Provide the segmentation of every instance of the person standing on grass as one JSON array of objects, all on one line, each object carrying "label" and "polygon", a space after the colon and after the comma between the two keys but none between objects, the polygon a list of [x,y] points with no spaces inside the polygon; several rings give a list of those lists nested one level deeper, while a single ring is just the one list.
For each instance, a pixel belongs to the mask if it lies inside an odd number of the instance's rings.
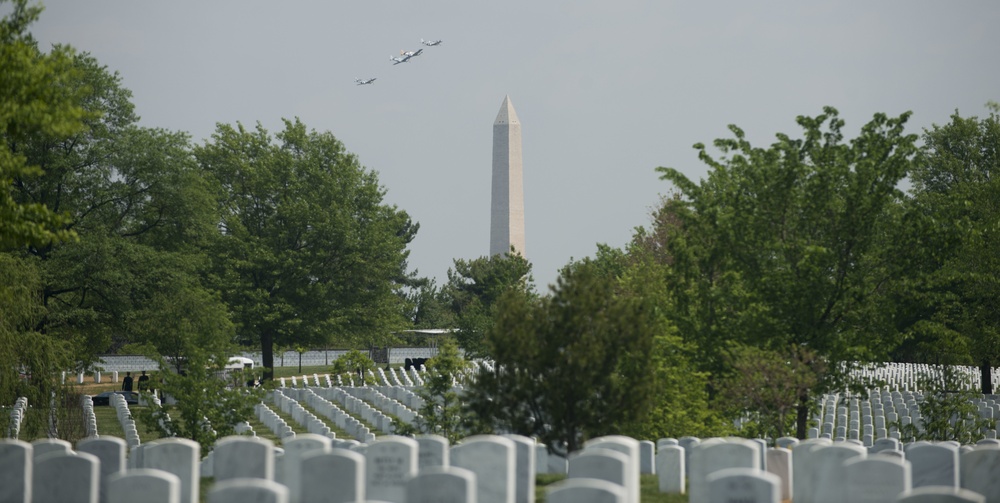
[{"label": "person standing on grass", "polygon": [[149,390],[149,376],[147,375],[144,369],[138,379],[138,389],[140,392]]},{"label": "person standing on grass", "polygon": [[123,379],[122,390],[125,391],[131,392],[133,387],[133,377],[131,377],[130,372],[126,372],[125,378]]}]

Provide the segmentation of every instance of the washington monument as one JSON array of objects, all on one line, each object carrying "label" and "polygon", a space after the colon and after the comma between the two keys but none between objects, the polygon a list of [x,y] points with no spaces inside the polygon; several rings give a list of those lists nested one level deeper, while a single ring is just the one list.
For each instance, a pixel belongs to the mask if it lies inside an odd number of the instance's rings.
[{"label": "washington monument", "polygon": [[525,244],[522,167],[521,125],[509,98],[506,95],[493,126],[492,190],[491,217],[490,255],[509,253],[512,245],[519,255],[525,256]]}]

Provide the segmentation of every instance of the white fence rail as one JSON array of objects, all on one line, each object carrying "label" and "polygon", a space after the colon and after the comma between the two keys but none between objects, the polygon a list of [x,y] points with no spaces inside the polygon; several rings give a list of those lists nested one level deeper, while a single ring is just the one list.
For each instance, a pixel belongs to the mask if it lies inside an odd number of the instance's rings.
[{"label": "white fence rail", "polygon": [[[156,362],[144,356],[136,355],[105,355],[98,358],[96,366],[101,368],[106,372],[116,371],[121,372],[138,372],[144,370],[150,371],[159,369]],[[324,350],[308,351],[302,354],[301,365],[306,366],[314,366],[329,365],[342,355],[346,354],[348,350],[332,350]],[[403,364],[407,358],[429,358],[436,354],[437,348],[389,348],[389,364]],[[299,367],[299,354],[294,351],[287,351],[283,355],[277,352],[274,356],[274,367]],[[261,366],[263,362],[260,352],[244,352],[237,355],[253,359],[256,366]]]}]

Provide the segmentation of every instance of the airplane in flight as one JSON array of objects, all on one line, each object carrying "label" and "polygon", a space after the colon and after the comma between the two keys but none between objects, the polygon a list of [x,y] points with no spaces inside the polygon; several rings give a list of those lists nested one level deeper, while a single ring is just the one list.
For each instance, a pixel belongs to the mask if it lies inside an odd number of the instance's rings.
[{"label": "airplane in flight", "polygon": [[426,41],[422,39],[421,38],[421,43],[426,46],[436,46],[441,44],[443,40],[434,40]]},{"label": "airplane in flight", "polygon": [[377,79],[373,77],[374,78],[364,79],[354,79],[358,86],[359,85],[364,85],[371,84]]},{"label": "airplane in flight", "polygon": [[407,62],[413,57],[419,56],[422,53],[423,49],[419,49],[416,51],[400,51],[400,56],[396,57],[394,56],[390,56],[390,60],[393,61],[394,65]]}]

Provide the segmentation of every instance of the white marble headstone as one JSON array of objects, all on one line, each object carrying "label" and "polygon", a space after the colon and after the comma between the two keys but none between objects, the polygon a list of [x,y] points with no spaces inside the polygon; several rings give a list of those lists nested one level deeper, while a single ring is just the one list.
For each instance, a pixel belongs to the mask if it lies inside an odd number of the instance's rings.
[{"label": "white marble headstone", "polygon": [[919,442],[915,445],[909,446],[906,451],[907,460],[911,462],[912,480],[912,485],[914,489],[927,486],[945,486],[955,488],[959,488],[959,449],[952,444]]},{"label": "white marble headstone", "polygon": [[135,503],[139,502],[148,503],[180,503],[181,481],[176,475],[161,470],[140,468],[142,469],[131,469],[109,477],[106,487],[107,491],[106,503]]},{"label": "white marble headstone", "polygon": [[208,494],[208,503],[289,503],[288,487],[273,481],[262,479],[246,478],[248,479],[231,479],[214,485]]},{"label": "white marble headstone", "polygon": [[981,494],[987,497],[988,502],[1000,501],[1000,448],[989,446],[983,446],[961,454],[960,459],[960,471],[961,487]]},{"label": "white marble headstone", "polygon": [[607,481],[594,479],[579,478],[577,479],[567,479],[549,486],[546,495],[546,503],[627,503],[628,495],[626,490],[621,486]]},{"label": "white marble headstone", "polygon": [[823,446],[812,452],[812,461],[811,468],[813,472],[813,502],[818,503],[841,503],[846,501],[846,488],[844,482],[846,478],[843,466],[846,461],[858,458],[866,458],[868,453],[865,447],[844,442],[840,442],[827,446]]},{"label": "white marble headstone", "polygon": [[707,503],[727,503],[731,502],[748,503],[780,503],[780,481],[774,474],[751,468],[731,468],[712,472],[707,478]]},{"label": "white marble headstone", "polygon": [[469,470],[457,467],[433,466],[420,469],[418,474],[407,483],[407,503],[477,503],[476,484],[476,475]]},{"label": "white marble headstone", "polygon": [[97,457],[84,452],[66,453],[57,451],[36,457],[33,464],[32,501],[38,503],[97,503],[99,488],[99,468],[100,462]]},{"label": "white marble headstone", "polygon": [[792,499],[792,451],[785,448],[769,448],[766,453],[767,459],[767,466],[766,471],[775,475],[779,478],[780,484],[780,497],[782,501]]},{"label": "white marble headstone", "polygon": [[646,440],[642,440],[640,443],[640,474],[655,474],[655,456],[656,446],[652,441]]},{"label": "white marble headstone", "polygon": [[363,503],[366,499],[366,459],[364,455],[345,449],[335,448],[328,452],[317,450],[303,454],[300,464],[301,474],[301,501],[305,502],[322,501],[328,503]]},{"label": "white marble headstone", "polygon": [[847,501],[861,503],[871,503],[891,501],[900,495],[912,489],[910,463],[904,460],[877,455],[867,458],[853,458],[844,464]]},{"label": "white marble headstone", "polygon": [[31,442],[35,458],[52,452],[69,453],[73,451],[71,443],[65,440],[54,438],[44,438],[40,439],[37,439]]},{"label": "white marble headstone", "polygon": [[331,440],[323,436],[305,433],[283,441],[284,454],[281,458],[284,485],[288,487],[288,498],[291,503],[299,503],[301,491],[301,459],[305,454],[316,451],[329,452],[331,448]]},{"label": "white marble headstone", "polygon": [[126,468],[126,459],[127,443],[121,438],[106,436],[81,439],[77,444],[77,451],[91,454],[98,458],[100,465],[99,499],[104,502],[107,491],[107,481],[113,476],[124,472]]},{"label": "white marble headstone", "polygon": [[439,435],[423,435],[415,437],[419,445],[418,458],[418,470],[428,467],[437,466],[449,466],[449,442],[447,438]]},{"label": "white marble headstone", "polygon": [[513,441],[515,445],[515,503],[534,503],[535,499],[535,478],[536,466],[535,453],[534,449],[535,443],[533,439],[525,436],[513,434],[506,434],[502,436]]},{"label": "white marble headstone", "polygon": [[31,503],[33,446],[25,441],[11,439],[0,439],[0,501],[16,503]]},{"label": "white marble headstone", "polygon": [[797,503],[813,503],[814,493],[814,470],[812,464],[812,457],[814,452],[823,446],[831,445],[830,440],[820,439],[808,439],[797,444],[792,448],[792,484],[793,500]]},{"label": "white marble headstone", "polygon": [[213,452],[213,475],[216,482],[237,478],[259,478],[274,481],[275,450],[273,441],[265,438],[234,435],[223,438],[216,442]]},{"label": "white marble headstone", "polygon": [[631,503],[639,503],[640,497],[640,447],[639,441],[626,436],[616,435],[610,435],[591,439],[585,442],[584,449],[595,448],[609,449],[617,451],[627,456],[629,465],[627,466],[628,473],[625,486],[627,494]]},{"label": "white marble headstone", "polygon": [[895,501],[895,503],[986,503],[986,497],[978,493],[965,489],[961,489],[956,487],[936,486],[925,486],[900,495]]},{"label": "white marble headstone", "polygon": [[406,503],[406,484],[409,479],[417,474],[418,468],[418,455],[419,445],[415,439],[399,436],[384,436],[369,444],[365,453],[366,462],[365,471],[367,482],[365,495],[367,499],[397,503]]},{"label": "white marble headstone", "polygon": [[477,503],[515,503],[516,448],[514,442],[501,436],[493,435],[478,435],[465,438],[450,449],[451,466],[468,469],[477,476]]},{"label": "white marble headstone", "polygon": [[659,492],[666,493],[684,494],[686,477],[684,462],[685,457],[684,452],[684,448],[677,445],[671,445],[667,444],[660,447],[656,457],[656,473],[658,478]]},{"label": "white marble headstone", "polygon": [[759,445],[751,440],[735,439],[710,439],[695,447],[691,457],[691,463],[688,482],[692,501],[703,501],[707,496],[707,477],[717,471],[730,468],[748,468],[756,470],[761,470],[760,463]]},{"label": "white marble headstone", "polygon": [[630,465],[628,457],[620,452],[601,448],[590,448],[570,454],[569,462],[569,471],[568,478],[589,478],[603,480],[617,484],[627,489],[626,485],[628,481]]},{"label": "white marble headstone", "polygon": [[174,474],[180,479],[181,485],[180,499],[182,503],[198,503],[200,480],[199,473],[200,445],[192,440],[181,438],[162,438],[147,444],[143,450],[143,459],[144,467],[162,470]]}]

